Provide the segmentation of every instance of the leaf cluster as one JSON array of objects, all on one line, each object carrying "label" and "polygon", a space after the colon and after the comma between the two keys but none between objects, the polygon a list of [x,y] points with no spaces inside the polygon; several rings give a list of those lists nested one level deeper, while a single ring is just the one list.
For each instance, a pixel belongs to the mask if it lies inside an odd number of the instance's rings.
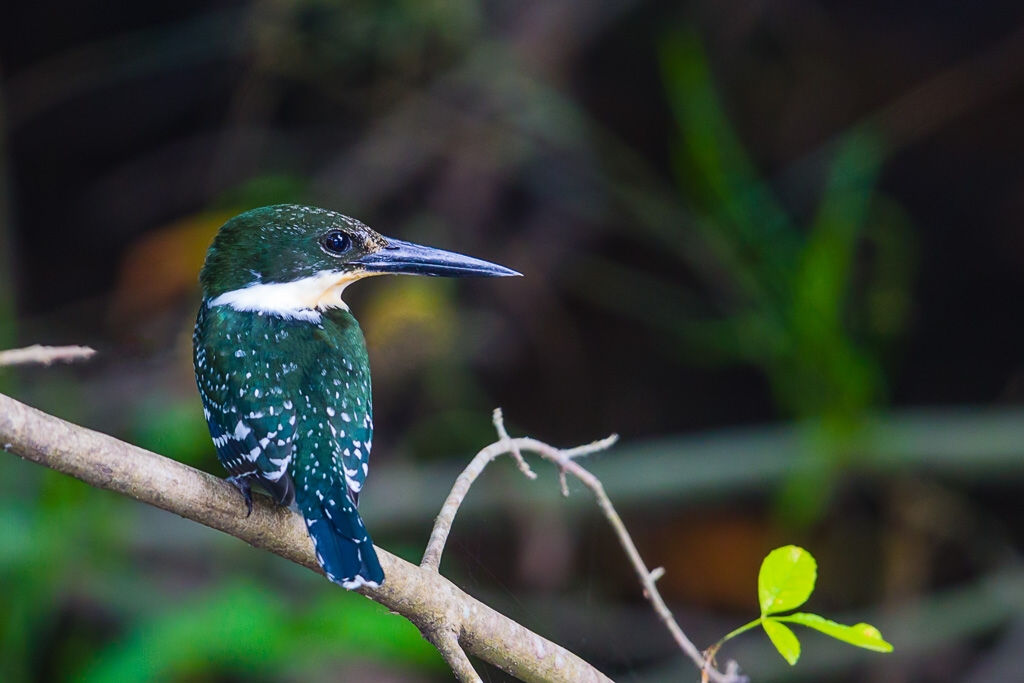
[{"label": "leaf cluster", "polygon": [[785,615],[780,614],[800,607],[808,600],[815,587],[817,575],[817,563],[809,551],[794,545],[788,545],[772,551],[763,561],[758,578],[758,594],[761,614],[759,618],[731,632],[719,642],[719,646],[726,641],[760,624],[778,651],[793,666],[801,655],[801,645],[795,633],[786,623],[793,623],[817,630],[832,637],[855,646],[879,652],[892,652],[893,646],[883,639],[879,630],[872,625],[860,623],[851,626],[840,624],[813,613],[797,612]]}]

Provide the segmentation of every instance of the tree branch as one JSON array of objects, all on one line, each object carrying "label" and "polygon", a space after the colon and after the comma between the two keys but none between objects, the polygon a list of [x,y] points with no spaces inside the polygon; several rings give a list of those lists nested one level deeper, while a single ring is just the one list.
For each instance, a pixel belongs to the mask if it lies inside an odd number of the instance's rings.
[{"label": "tree branch", "polygon": [[572,474],[593,492],[602,511],[615,532],[638,576],[646,597],[678,645],[702,672],[702,678],[720,683],[740,683],[748,679],[740,674],[734,662],[729,662],[726,672],[719,671],[712,666],[711,657],[705,656],[688,638],[675,620],[656,587],[656,581],[665,573],[663,568],[648,570],[629,534],[598,478],[577,463],[574,459],[607,449],[617,441],[617,434],[586,445],[568,449],[560,449],[530,438],[511,438],[504,425],[501,409],[494,410],[493,421],[500,440],[480,451],[457,479],[438,516],[420,566],[438,573],[442,554],[456,514],[472,484],[492,460],[505,453],[512,455],[523,474],[533,480],[537,476],[529,467],[522,455],[522,449],[533,452],[558,465],[561,491],[565,497],[569,495],[565,474]]},{"label": "tree branch", "polygon": [[[16,455],[77,478],[96,487],[111,490],[229,534],[257,548],[266,550],[320,573],[302,517],[257,495],[249,518],[236,490],[226,481],[103,434],[68,423],[0,394],[0,446]],[[529,683],[610,682],[608,678],[576,655],[530,631],[468,595],[434,571],[422,569],[378,548],[378,555],[388,580],[378,589],[360,588],[360,593],[410,620],[443,654],[462,681],[477,681],[464,652],[460,659],[451,644]]]},{"label": "tree branch", "polygon": [[482,683],[482,680],[477,673],[454,633],[442,628],[431,631],[424,632],[424,636],[436,647],[446,661],[460,683]]},{"label": "tree branch", "polygon": [[96,353],[93,348],[82,346],[63,346],[59,347],[51,346],[34,345],[27,347],[0,351],[0,367],[17,365],[32,364],[50,365],[55,362],[71,362],[88,359]]}]

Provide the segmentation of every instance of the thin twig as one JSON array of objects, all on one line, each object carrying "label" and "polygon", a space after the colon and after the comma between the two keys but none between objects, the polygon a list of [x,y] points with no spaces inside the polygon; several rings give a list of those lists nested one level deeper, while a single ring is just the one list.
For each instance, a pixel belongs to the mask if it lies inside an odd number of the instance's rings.
[{"label": "thin twig", "polygon": [[34,364],[49,365],[55,362],[72,362],[89,359],[96,353],[95,349],[83,346],[53,346],[34,345],[23,348],[0,351],[0,367],[17,365]]},{"label": "thin twig", "polygon": [[[538,447],[553,452],[558,450],[541,442],[526,438],[511,439],[505,430],[500,409],[495,409],[493,418],[500,440],[481,450],[459,476],[444,503],[437,517],[420,566],[438,572],[441,557],[455,517],[469,489],[490,461],[504,454],[511,454],[518,461],[520,470],[531,479],[535,479],[536,475],[526,463],[521,454],[521,449],[539,453]],[[611,446],[617,439],[616,434],[602,440],[566,451],[576,455],[583,455],[603,450]]]},{"label": "thin twig", "polygon": [[455,633],[445,628],[427,630],[423,632],[426,639],[436,647],[451,669],[460,683],[482,683],[482,680],[473,667],[468,657],[462,648]]},{"label": "thin twig", "polygon": [[[272,503],[265,496],[255,496],[249,517],[236,489],[221,479],[116,439],[63,421],[0,394],[0,447],[16,455],[77,478],[96,487],[111,490],[229,534],[320,573],[304,522],[299,515]],[[378,589],[361,588],[358,592],[408,619],[426,635],[445,628],[451,634],[460,633],[459,643],[469,653],[525,681],[609,683],[609,679],[591,665],[564,648],[532,632],[470,596],[434,571],[426,571],[377,547],[378,555],[387,579]]]},{"label": "thin twig", "polygon": [[640,580],[645,596],[678,645],[704,675],[717,683],[739,683],[748,679],[738,673],[735,663],[730,663],[725,672],[715,669],[681,629],[659,593],[655,582],[664,575],[664,569],[659,567],[652,571],[647,568],[625,526],[606,493],[599,479],[574,460],[606,449],[617,441],[617,434],[586,445],[564,450],[530,438],[511,438],[505,429],[501,409],[495,409],[493,419],[499,440],[479,452],[457,479],[438,516],[421,563],[422,568],[438,572],[442,554],[456,514],[472,484],[492,460],[507,452],[520,461],[524,450],[535,453],[557,465],[560,473],[560,485],[563,495],[569,495],[564,475],[570,474],[578,479],[593,492],[602,511],[614,530]]},{"label": "thin twig", "polygon": [[492,420],[502,443],[506,443],[521,472],[531,480],[535,480],[538,476],[532,470],[524,458],[519,448],[510,436],[505,428],[500,407],[493,410]]}]

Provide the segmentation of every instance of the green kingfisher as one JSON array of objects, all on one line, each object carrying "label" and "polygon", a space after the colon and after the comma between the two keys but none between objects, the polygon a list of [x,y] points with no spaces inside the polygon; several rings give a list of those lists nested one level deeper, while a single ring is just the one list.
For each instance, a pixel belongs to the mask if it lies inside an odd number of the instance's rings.
[{"label": "green kingfisher", "polygon": [[328,210],[294,205],[263,206],[235,217],[222,226],[209,249],[200,277],[203,297],[193,336],[195,373],[205,415],[218,457],[252,511],[251,485],[255,480],[279,505],[295,505],[304,517],[319,563],[330,580],[348,589],[380,586],[385,576],[356,505],[367,475],[373,428],[370,370],[363,334],[341,295],[349,284],[365,277],[391,273],[436,276],[514,276],[520,273],[479,259],[382,236],[359,221]]}]

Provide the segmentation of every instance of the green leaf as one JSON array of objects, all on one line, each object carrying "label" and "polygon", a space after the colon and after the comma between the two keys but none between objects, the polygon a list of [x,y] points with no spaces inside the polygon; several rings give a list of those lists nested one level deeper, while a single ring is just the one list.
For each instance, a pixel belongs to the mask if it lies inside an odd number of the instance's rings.
[{"label": "green leaf", "polygon": [[804,613],[796,613],[780,618],[788,622],[800,624],[817,630],[839,640],[855,646],[880,652],[890,652],[894,649],[891,644],[884,640],[878,629],[866,623],[861,623],[851,626],[840,624],[824,618],[816,614]]},{"label": "green leaf", "polygon": [[802,548],[792,545],[788,545],[772,551],[763,561],[758,578],[758,588],[760,607],[762,616],[796,608],[803,604],[814,590],[817,568],[816,562],[811,554]]},{"label": "green leaf", "polygon": [[773,618],[769,617],[762,620],[762,626],[774,645],[782,656],[788,661],[790,665],[795,665],[800,656],[800,643],[793,631],[783,624],[778,622]]}]

